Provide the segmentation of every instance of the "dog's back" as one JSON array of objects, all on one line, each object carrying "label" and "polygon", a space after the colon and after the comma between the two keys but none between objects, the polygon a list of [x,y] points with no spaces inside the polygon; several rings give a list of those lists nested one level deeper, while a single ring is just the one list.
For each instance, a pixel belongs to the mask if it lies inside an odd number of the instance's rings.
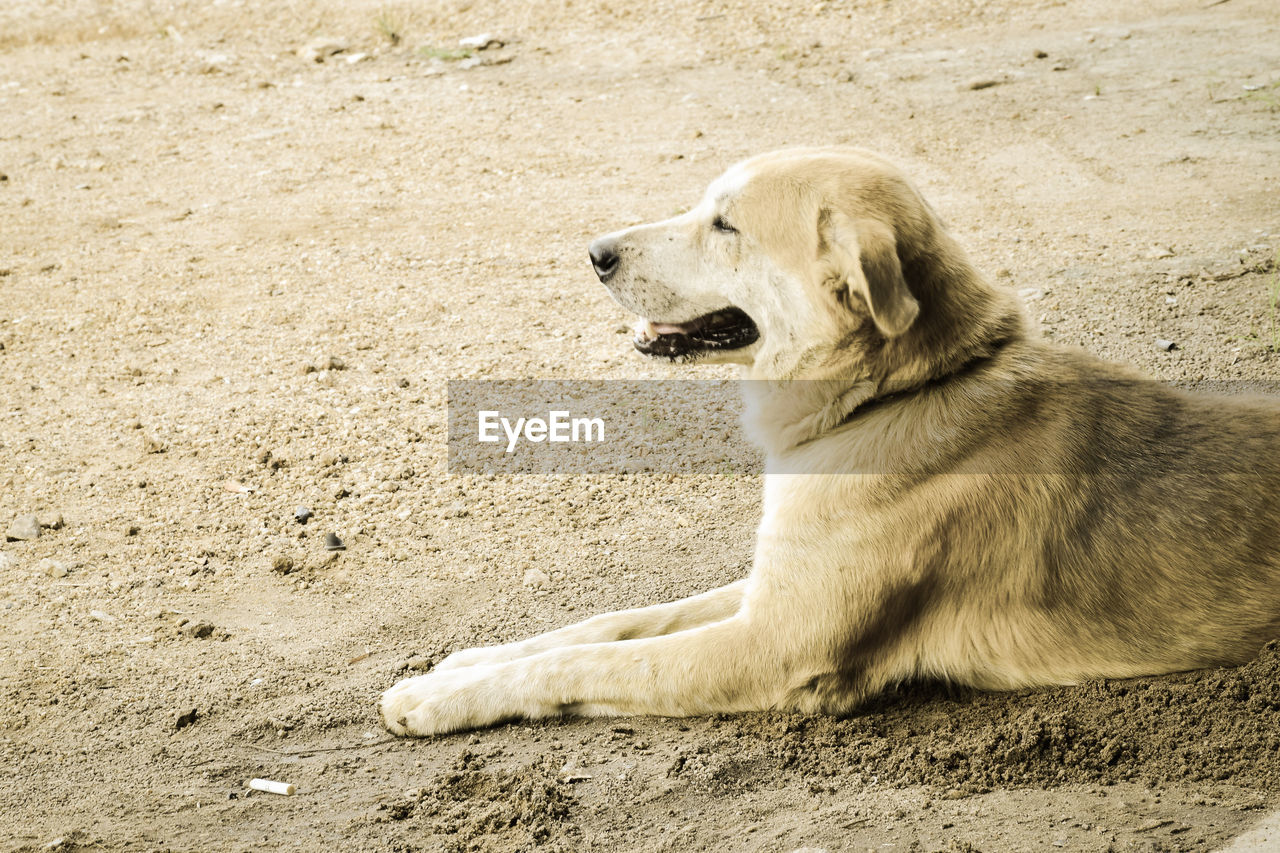
[{"label": "dog's back", "polygon": [[[913,422],[894,429],[892,405],[872,416],[883,421],[866,429],[895,436],[892,458],[929,460],[930,470],[884,471],[869,481],[868,505],[897,504],[887,515],[904,521],[882,531],[895,541],[879,550],[900,555],[904,564],[883,569],[916,589],[911,619],[901,625],[899,647],[857,664],[885,670],[871,681],[885,683],[923,674],[993,688],[1148,674],[1243,662],[1280,634],[1280,399],[1191,393],[1140,377],[1081,353],[1031,341],[1012,345],[987,368],[952,388],[933,390],[934,406],[916,400],[902,411]],[[912,436],[950,447],[947,456],[928,456],[910,445]],[[856,423],[846,441],[856,443]]]}]

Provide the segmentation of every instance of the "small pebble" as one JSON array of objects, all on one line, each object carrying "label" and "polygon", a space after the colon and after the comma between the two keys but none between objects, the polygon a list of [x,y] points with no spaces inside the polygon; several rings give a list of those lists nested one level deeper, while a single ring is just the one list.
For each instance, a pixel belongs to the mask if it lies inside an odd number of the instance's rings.
[{"label": "small pebble", "polygon": [[182,632],[194,638],[202,639],[210,637],[213,633],[214,627],[211,623],[205,622],[196,622],[187,624],[182,627]]},{"label": "small pebble", "polygon": [[466,49],[481,51],[491,48],[501,48],[505,44],[501,39],[490,33],[485,33],[480,35],[469,37],[459,39],[459,46]]},{"label": "small pebble", "polygon": [[43,573],[53,578],[65,578],[69,572],[65,564],[51,559],[43,559],[39,565]]},{"label": "small pebble", "polygon": [[313,511],[306,506],[300,505],[296,509],[294,515],[295,520],[300,524],[306,524],[309,519],[313,517]]},{"label": "small pebble", "polygon": [[445,519],[452,518],[465,518],[470,514],[469,510],[465,504],[459,501],[454,501],[440,511],[440,517]]},{"label": "small pebble", "polygon": [[344,551],[346,547],[342,540],[333,532],[326,533],[324,544],[327,551]]},{"label": "small pebble", "polygon": [[525,587],[542,587],[547,585],[550,581],[550,577],[544,572],[536,568],[530,568],[524,574],[522,582]]},{"label": "small pebble", "polygon": [[192,70],[204,74],[211,74],[226,73],[233,60],[231,56],[225,53],[207,52],[201,52],[197,62],[191,66]]},{"label": "small pebble", "polygon": [[319,456],[317,461],[321,467],[330,467],[346,463],[349,459],[345,456],[333,451],[327,451]]},{"label": "small pebble", "polygon": [[303,61],[320,63],[333,56],[346,52],[349,48],[349,43],[345,40],[338,38],[324,36],[313,38],[295,52]]},{"label": "small pebble", "polygon": [[1178,346],[1174,341],[1162,339],[1156,339],[1156,346],[1162,350],[1167,352],[1174,349]]},{"label": "small pebble", "polygon": [[197,708],[192,708],[188,710],[180,713],[175,716],[174,729],[182,729],[194,723],[198,719],[199,713]]},{"label": "small pebble", "polygon": [[282,575],[286,575],[295,571],[296,567],[292,559],[283,555],[272,558],[271,571]]},{"label": "small pebble", "polygon": [[405,670],[424,672],[432,668],[432,661],[428,658],[420,655],[416,655],[409,658],[404,665]]},{"label": "small pebble", "polygon": [[1003,81],[991,78],[973,78],[964,85],[968,90],[980,90],[1000,85]]},{"label": "small pebble", "polygon": [[16,541],[37,539],[40,535],[41,528],[38,518],[35,514],[29,514],[16,517],[9,527],[6,535],[7,539]]}]

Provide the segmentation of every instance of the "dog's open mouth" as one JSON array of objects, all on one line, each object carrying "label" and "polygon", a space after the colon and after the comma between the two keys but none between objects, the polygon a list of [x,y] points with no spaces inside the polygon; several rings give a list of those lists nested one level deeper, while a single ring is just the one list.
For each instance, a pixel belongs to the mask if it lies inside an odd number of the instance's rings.
[{"label": "dog's open mouth", "polygon": [[745,312],[735,307],[729,307],[700,317],[692,321],[680,324],[659,323],[644,319],[637,327],[633,342],[636,349],[645,355],[677,359],[709,352],[737,349],[753,344],[759,337],[759,328]]}]

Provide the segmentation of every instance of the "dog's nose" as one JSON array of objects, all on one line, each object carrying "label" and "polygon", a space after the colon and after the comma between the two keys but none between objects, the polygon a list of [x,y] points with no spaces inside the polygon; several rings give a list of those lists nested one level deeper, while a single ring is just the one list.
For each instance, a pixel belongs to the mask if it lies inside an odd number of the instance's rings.
[{"label": "dog's nose", "polygon": [[589,247],[589,255],[595,272],[602,283],[607,282],[617,271],[620,260],[615,241],[608,238],[599,238],[591,243]]}]

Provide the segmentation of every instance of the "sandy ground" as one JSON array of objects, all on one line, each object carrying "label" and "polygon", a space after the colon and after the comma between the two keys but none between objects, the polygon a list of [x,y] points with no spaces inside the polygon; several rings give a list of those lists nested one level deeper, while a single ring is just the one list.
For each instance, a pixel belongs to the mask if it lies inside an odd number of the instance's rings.
[{"label": "sandy ground", "polygon": [[[686,595],[741,576],[749,559],[760,485],[756,477],[643,475],[467,477],[445,466],[445,381],[464,378],[644,378],[731,375],[714,367],[677,372],[630,354],[622,315],[591,275],[584,248],[593,235],[682,210],[726,164],[787,144],[854,143],[882,151],[906,166],[984,269],[1022,290],[1045,333],[1170,379],[1280,379],[1273,306],[1280,231],[1280,9],[1270,0],[1218,2],[793,2],[768,9],[732,2],[375,3],[302,0],[282,4],[10,0],[0,11],[0,525],[36,513],[42,536],[0,543],[0,850],[794,850],[1212,850],[1251,828],[1280,797],[1280,649],[1238,669],[999,696],[915,684],[844,720],[771,714],[709,719],[566,720],[414,742],[387,739],[373,712],[382,689],[459,647],[513,640],[599,611]],[[257,775],[296,783],[295,797],[246,793],[244,781]],[[318,36],[344,40],[347,49],[320,62],[295,52]],[[486,31],[506,42],[465,56],[456,40]],[[322,544],[329,531],[347,542],[335,557]],[[299,503],[315,511],[305,527],[292,519]]]}]

